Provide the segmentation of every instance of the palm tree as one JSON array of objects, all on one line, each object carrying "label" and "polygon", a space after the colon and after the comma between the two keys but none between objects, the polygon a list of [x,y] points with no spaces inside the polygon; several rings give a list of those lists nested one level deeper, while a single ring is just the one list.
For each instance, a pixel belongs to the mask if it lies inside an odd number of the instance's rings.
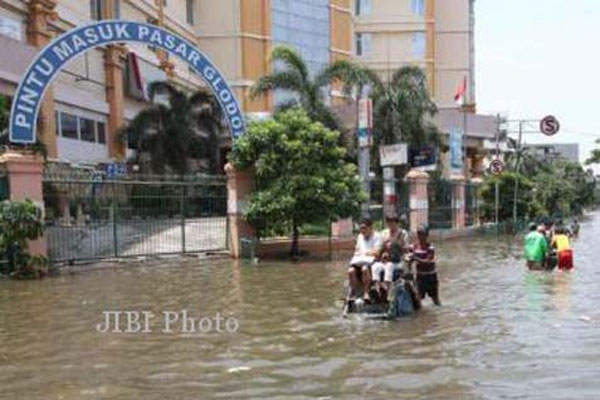
[{"label": "palm tree", "polygon": [[[184,174],[189,172],[188,158],[192,157],[209,156],[209,168],[211,173],[218,173],[218,140],[222,125],[222,111],[213,95],[205,90],[198,90],[190,96],[167,82],[157,81],[150,84],[150,99],[154,104],[138,113],[134,119],[121,130],[120,139],[134,143],[136,163],[140,163],[142,155],[146,153],[150,155],[150,168],[153,173],[161,174],[170,170],[178,174]],[[168,103],[154,102],[157,94],[165,91],[168,97]],[[199,131],[205,132],[207,139],[200,136]]]},{"label": "palm tree", "polygon": [[260,78],[251,89],[251,97],[257,97],[278,89],[290,91],[296,98],[278,108],[283,109],[298,106],[304,109],[311,119],[320,122],[329,129],[341,131],[341,127],[334,113],[326,106],[324,93],[331,80],[331,74],[326,70],[311,78],[307,65],[300,55],[294,49],[283,46],[274,48],[271,54],[272,60],[281,64],[282,68]]},{"label": "palm tree", "polygon": [[430,96],[426,84],[426,78],[422,69],[414,66],[407,66],[396,70],[388,84],[384,85],[376,85],[373,93],[374,105],[374,120],[376,136],[375,141],[390,144],[402,141],[413,147],[417,147],[427,144],[440,144],[440,131],[430,119],[437,113],[437,108]]}]

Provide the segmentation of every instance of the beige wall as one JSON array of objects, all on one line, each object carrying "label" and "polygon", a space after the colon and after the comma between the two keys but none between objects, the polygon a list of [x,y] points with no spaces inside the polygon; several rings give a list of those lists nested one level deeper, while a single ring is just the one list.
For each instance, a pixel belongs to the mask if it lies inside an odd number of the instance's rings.
[{"label": "beige wall", "polygon": [[471,0],[445,0],[436,2],[435,14],[436,26],[435,56],[436,62],[436,84],[435,97],[440,107],[456,107],[454,100],[454,95],[458,86],[466,75],[469,83],[467,99],[469,103],[475,103],[474,88],[474,76],[472,76],[473,56],[470,51],[470,39],[473,33],[470,29],[469,18],[469,9]]},{"label": "beige wall", "polygon": [[[355,32],[372,34],[372,46],[370,54],[355,57],[356,61],[368,66],[377,72],[383,80],[387,80],[397,69],[407,65],[417,65],[427,70],[432,60],[428,59],[427,28],[427,14],[419,15],[413,13],[410,0],[373,0],[371,12],[366,15],[354,16]],[[423,54],[419,55],[413,52],[413,39],[415,35],[425,35],[426,41]]]}]

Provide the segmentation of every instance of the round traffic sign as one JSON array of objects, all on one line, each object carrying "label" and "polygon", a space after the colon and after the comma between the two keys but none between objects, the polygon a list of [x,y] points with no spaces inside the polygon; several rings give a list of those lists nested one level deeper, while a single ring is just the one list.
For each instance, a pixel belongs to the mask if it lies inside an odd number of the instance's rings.
[{"label": "round traffic sign", "polygon": [[540,122],[540,131],[544,134],[548,136],[552,136],[559,132],[560,128],[560,124],[556,117],[555,117],[551,115],[544,117]]},{"label": "round traffic sign", "polygon": [[490,165],[490,170],[493,174],[498,175],[502,173],[504,168],[504,165],[502,161],[498,159],[496,159],[492,161]]}]

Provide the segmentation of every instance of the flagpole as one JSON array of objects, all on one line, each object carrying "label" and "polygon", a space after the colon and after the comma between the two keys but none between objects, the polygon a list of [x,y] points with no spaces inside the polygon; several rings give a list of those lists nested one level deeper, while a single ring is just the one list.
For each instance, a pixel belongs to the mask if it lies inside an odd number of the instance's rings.
[{"label": "flagpole", "polygon": [[[463,100],[462,110],[463,114],[463,169],[464,179],[466,180],[468,179],[468,175],[467,152],[468,141],[467,130],[467,121],[466,102]],[[465,94],[465,101],[466,99],[466,92]]]}]

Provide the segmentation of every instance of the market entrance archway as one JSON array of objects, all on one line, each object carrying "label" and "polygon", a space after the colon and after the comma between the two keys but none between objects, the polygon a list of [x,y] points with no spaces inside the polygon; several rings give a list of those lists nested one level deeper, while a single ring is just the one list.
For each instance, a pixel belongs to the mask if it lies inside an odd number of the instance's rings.
[{"label": "market entrance archway", "polygon": [[45,92],[55,76],[69,61],[81,54],[96,47],[110,44],[131,42],[148,44],[164,50],[186,61],[202,78],[216,97],[222,108],[226,117],[231,135],[234,140],[245,132],[245,123],[242,111],[234,93],[223,76],[209,59],[191,42],[160,27],[148,24],[121,20],[105,20],[82,26],[64,33],[48,44],[37,56],[24,74],[15,94],[10,117],[10,141],[14,143],[34,143],[36,139],[35,131],[38,112]]}]

